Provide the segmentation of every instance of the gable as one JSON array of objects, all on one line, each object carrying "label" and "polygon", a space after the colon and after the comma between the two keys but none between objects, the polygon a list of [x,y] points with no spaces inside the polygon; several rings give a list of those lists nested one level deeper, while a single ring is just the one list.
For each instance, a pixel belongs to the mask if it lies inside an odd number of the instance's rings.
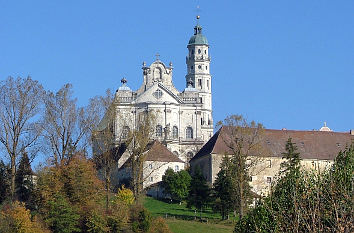
[{"label": "gable", "polygon": [[144,92],[140,95],[139,95],[135,101],[135,103],[143,103],[147,102],[154,103],[162,103],[167,102],[176,104],[180,104],[182,102],[179,98],[166,88],[160,83],[155,83],[154,85],[149,88]]}]

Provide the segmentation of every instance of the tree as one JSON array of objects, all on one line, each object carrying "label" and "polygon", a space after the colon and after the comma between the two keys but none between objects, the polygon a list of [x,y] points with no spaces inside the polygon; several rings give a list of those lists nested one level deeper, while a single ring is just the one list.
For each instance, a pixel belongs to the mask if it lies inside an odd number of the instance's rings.
[{"label": "tree", "polygon": [[124,151],[126,145],[122,143],[122,139],[121,135],[116,135],[115,131],[114,122],[117,115],[114,107],[116,103],[110,90],[107,90],[105,96],[96,96],[90,100],[89,108],[91,109],[91,112],[95,114],[96,122],[101,122],[93,127],[91,132],[92,136],[93,150],[94,150],[93,159],[96,165],[96,167],[102,175],[105,183],[106,195],[106,209],[110,208],[109,207],[109,197],[111,190],[111,180],[112,172],[117,166],[118,161],[121,155],[122,151]]},{"label": "tree", "polygon": [[80,232],[79,225],[79,220],[80,216],[65,198],[60,194],[56,194],[54,198],[48,202],[49,207],[48,212],[46,215],[45,220],[49,226],[53,233],[65,233]]},{"label": "tree", "polygon": [[214,185],[213,192],[214,190],[214,205],[213,209],[220,212],[223,220],[226,219],[230,211],[235,210],[236,202],[235,198],[236,196],[235,192],[236,190],[234,186],[232,174],[233,169],[232,168],[232,164],[229,158],[225,156],[220,167],[221,168],[217,175]]},{"label": "tree", "polygon": [[191,181],[191,177],[187,171],[183,170],[182,170],[178,172],[174,172],[173,169],[169,168],[165,171],[165,173],[162,177],[163,185],[165,193],[170,194],[172,199],[180,202],[185,199],[187,198]]},{"label": "tree", "polygon": [[30,154],[31,159],[38,151],[37,140],[41,133],[40,121],[38,115],[41,109],[41,105],[44,93],[42,86],[37,81],[33,80],[29,77],[25,79],[19,78],[15,79],[10,77],[0,83],[0,142],[4,147],[10,161],[11,179],[11,187],[10,191],[12,200],[15,200],[15,186],[16,164],[21,154],[25,151]]},{"label": "tree", "polygon": [[4,163],[1,159],[0,162],[0,204],[8,198],[9,191],[10,187],[9,167],[6,165]]},{"label": "tree", "polygon": [[16,194],[17,198],[20,202],[24,202],[26,203],[28,208],[29,200],[32,198],[34,186],[33,188],[33,173],[28,156],[26,152],[24,152],[22,156],[16,173],[16,177],[15,181],[16,185]]},{"label": "tree", "polygon": [[43,126],[45,142],[44,146],[52,153],[53,163],[57,166],[65,159],[69,159],[78,151],[84,151],[90,142],[91,130],[96,121],[94,111],[90,111],[91,109],[87,107],[77,107],[77,100],[73,97],[72,84],[65,84],[59,91],[55,93],[49,91],[45,97],[45,109],[44,122]]},{"label": "tree", "polygon": [[300,154],[301,153],[297,152],[297,146],[293,143],[291,138],[290,137],[287,141],[285,148],[285,152],[282,153],[282,158],[286,160],[285,161],[281,163],[281,169],[282,169],[281,173],[285,173],[285,174],[290,172],[297,173],[300,171],[300,163],[301,161]]},{"label": "tree", "polygon": [[354,213],[353,209],[354,203],[354,165],[354,141],[352,144],[346,147],[345,151],[340,151],[333,165],[324,179],[324,183],[326,184],[323,189],[323,195],[322,199],[327,201],[323,204],[323,208],[324,218],[326,220],[325,224],[326,230],[334,232],[334,231],[341,232],[350,232],[354,226]]},{"label": "tree", "polygon": [[137,198],[142,193],[143,189],[143,183],[147,176],[144,178],[143,173],[144,164],[147,154],[145,153],[148,145],[152,138],[153,138],[156,116],[152,111],[146,111],[139,116],[140,120],[138,123],[138,127],[132,130],[129,135],[127,142],[126,140],[127,149],[129,156],[130,165],[131,173],[131,185],[133,189],[134,196]]},{"label": "tree", "polygon": [[204,208],[209,204],[210,200],[210,195],[211,191],[207,183],[205,178],[202,173],[199,167],[197,167],[194,172],[192,176],[189,193],[187,200],[187,207],[190,208],[193,206],[198,209],[200,210],[200,217],[201,219],[202,209]]},{"label": "tree", "polygon": [[218,125],[222,127],[227,133],[222,138],[228,148],[228,153],[230,156],[230,164],[229,168],[232,179],[231,180],[235,196],[235,203],[234,208],[241,218],[244,216],[252,200],[251,192],[251,188],[249,184],[250,178],[250,171],[254,168],[256,164],[262,161],[262,158],[266,153],[261,145],[263,130],[262,124],[253,121],[249,122],[241,115],[231,115],[224,120],[224,122],[219,122]]},{"label": "tree", "polygon": [[[281,165],[280,178],[277,182],[277,184],[271,194],[272,200],[272,206],[276,213],[280,223],[282,223],[279,226],[282,232],[298,232],[300,226],[299,215],[300,213],[299,206],[301,193],[304,192],[304,185],[305,185],[302,173],[300,171],[300,161],[301,163],[300,155],[297,151],[296,143],[293,143],[291,138],[289,138],[285,146],[285,152],[281,154],[285,160]],[[293,223],[293,227],[288,225],[289,221]]]},{"label": "tree", "polygon": [[25,208],[24,204],[16,201],[11,204],[12,205],[7,205],[3,207],[3,208],[0,212],[0,232],[4,232],[37,233],[47,233],[50,232],[46,230],[38,220],[36,217],[32,217],[29,210]]}]

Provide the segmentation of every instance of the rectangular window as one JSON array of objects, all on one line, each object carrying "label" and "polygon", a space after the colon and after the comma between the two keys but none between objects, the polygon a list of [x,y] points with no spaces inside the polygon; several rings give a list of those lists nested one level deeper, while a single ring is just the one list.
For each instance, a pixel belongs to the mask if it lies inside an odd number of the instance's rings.
[{"label": "rectangular window", "polygon": [[150,177],[150,182],[153,182],[153,177]]},{"label": "rectangular window", "polygon": [[267,160],[267,168],[271,168],[272,167],[272,163],[271,160]]},{"label": "rectangular window", "polygon": [[207,88],[209,91],[209,80],[207,80]]},{"label": "rectangular window", "polygon": [[179,166],[177,165],[175,165],[175,172],[178,172],[179,170]]},{"label": "rectangular window", "polygon": [[267,177],[267,182],[269,185],[272,181],[272,177]]},{"label": "rectangular window", "polygon": [[200,79],[198,79],[198,85],[201,89],[202,87],[202,80]]}]

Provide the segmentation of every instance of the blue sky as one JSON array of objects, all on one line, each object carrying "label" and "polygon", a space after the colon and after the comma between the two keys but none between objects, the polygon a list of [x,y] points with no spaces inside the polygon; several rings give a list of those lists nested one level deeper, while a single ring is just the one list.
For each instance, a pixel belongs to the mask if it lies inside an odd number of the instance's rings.
[{"label": "blue sky", "polygon": [[187,44],[196,22],[196,6],[200,5],[201,24],[210,44],[210,52],[212,59],[210,68],[212,75],[214,120],[218,121],[231,114],[243,114],[248,118],[264,124],[266,128],[308,130],[319,129],[325,120],[329,127],[336,131],[347,131],[354,128],[354,0],[287,0],[252,0],[198,1],[194,0],[160,1],[78,1],[10,1],[0,0],[0,80],[12,76],[31,77],[41,82],[45,88],[55,91],[68,82],[73,84],[75,93],[81,105],[87,104],[89,98],[98,95],[103,95],[107,88],[117,89],[120,85],[120,78],[126,77],[131,88],[137,89],[142,81],[141,63],[145,60],[149,65],[154,61],[156,52],[161,54],[160,58],[167,64],[172,60],[174,67],[174,84],[180,91],[185,85]]}]

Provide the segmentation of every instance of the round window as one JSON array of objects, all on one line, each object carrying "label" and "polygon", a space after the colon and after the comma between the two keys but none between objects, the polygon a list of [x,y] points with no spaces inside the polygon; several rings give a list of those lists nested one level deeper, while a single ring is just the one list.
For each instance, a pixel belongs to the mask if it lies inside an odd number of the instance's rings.
[{"label": "round window", "polygon": [[200,65],[197,67],[200,69],[203,67]]}]

